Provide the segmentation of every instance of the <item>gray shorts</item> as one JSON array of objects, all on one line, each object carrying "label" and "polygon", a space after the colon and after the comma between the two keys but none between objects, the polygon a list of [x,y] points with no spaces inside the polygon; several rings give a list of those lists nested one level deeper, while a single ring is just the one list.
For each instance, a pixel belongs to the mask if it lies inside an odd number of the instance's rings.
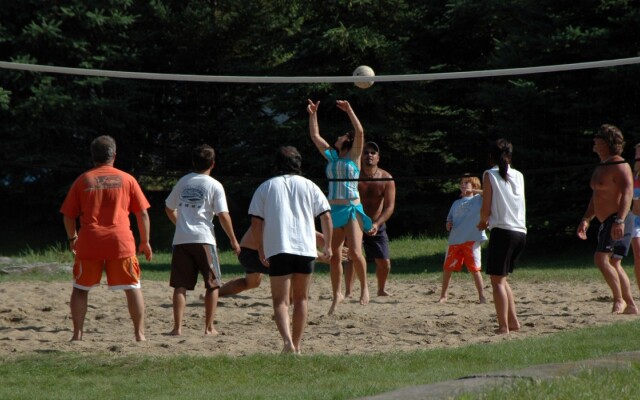
[{"label": "gray shorts", "polygon": [[389,259],[389,239],[386,230],[386,224],[382,224],[377,231],[376,235],[372,236],[365,234],[363,236],[363,248],[368,262],[377,259]]}]

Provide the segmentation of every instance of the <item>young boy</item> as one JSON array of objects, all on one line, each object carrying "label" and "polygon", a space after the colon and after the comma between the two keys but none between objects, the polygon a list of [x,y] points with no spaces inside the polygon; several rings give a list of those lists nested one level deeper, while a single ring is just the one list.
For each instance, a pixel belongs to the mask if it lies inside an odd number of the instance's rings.
[{"label": "young boy", "polygon": [[169,335],[181,335],[182,320],[186,303],[186,291],[195,289],[198,272],[202,274],[206,288],[205,299],[205,335],[215,334],[214,321],[218,295],[218,289],[221,285],[220,268],[214,233],[213,216],[217,215],[223,229],[229,238],[231,246],[237,256],[240,252],[240,246],[235,236],[228,210],[225,193],[221,183],[209,176],[215,162],[215,153],[213,148],[207,145],[200,145],[193,150],[192,159],[194,171],[182,177],[175,186],[165,202],[167,215],[176,227],[174,236],[170,282],[170,286],[174,288],[173,299],[174,326]]},{"label": "young boy", "polygon": [[464,262],[468,271],[472,274],[479,296],[480,304],[486,303],[483,288],[483,281],[481,273],[481,245],[487,238],[485,231],[478,230],[477,225],[479,220],[482,201],[480,181],[477,177],[465,176],[460,179],[461,198],[453,203],[448,214],[446,222],[446,229],[450,232],[447,253],[443,268],[443,281],[441,294],[439,302],[443,303],[447,301],[447,294],[452,271],[460,271]]}]

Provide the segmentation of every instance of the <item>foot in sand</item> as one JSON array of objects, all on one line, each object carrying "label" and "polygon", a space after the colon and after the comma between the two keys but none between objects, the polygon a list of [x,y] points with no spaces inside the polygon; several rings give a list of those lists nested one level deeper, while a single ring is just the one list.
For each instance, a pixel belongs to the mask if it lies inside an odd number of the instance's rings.
[{"label": "foot in sand", "polygon": [[498,335],[506,335],[510,332],[508,327],[501,327],[493,331]]},{"label": "foot in sand", "polygon": [[392,296],[391,294],[384,289],[378,289],[377,295],[380,296]]},{"label": "foot in sand", "polygon": [[339,303],[340,304],[344,299],[344,295],[343,297],[342,293],[337,293],[336,296],[334,296],[331,306],[329,310],[328,315],[330,315],[334,314],[335,311]]},{"label": "foot in sand", "polygon": [[281,353],[284,354],[296,354],[296,350],[292,343],[285,343]]},{"label": "foot in sand", "polygon": [[479,304],[486,304],[487,302],[486,298],[483,296],[479,298]]},{"label": "foot in sand", "polygon": [[625,302],[620,300],[621,301],[614,301],[612,309],[612,313],[617,314],[618,314],[622,313],[624,308],[626,304]]},{"label": "foot in sand", "polygon": [[447,298],[446,296],[442,296],[438,301],[440,303],[445,303],[447,302]]},{"label": "foot in sand", "polygon": [[623,313],[623,314],[630,315],[637,315],[639,312],[638,308],[635,304],[633,305],[627,305],[624,310]]},{"label": "foot in sand", "polygon": [[369,294],[368,287],[364,287],[361,292],[360,303],[361,305],[365,305],[369,304],[370,299]]},{"label": "foot in sand", "polygon": [[180,329],[176,329],[174,328],[173,330],[166,334],[169,336],[181,336],[181,331]]}]

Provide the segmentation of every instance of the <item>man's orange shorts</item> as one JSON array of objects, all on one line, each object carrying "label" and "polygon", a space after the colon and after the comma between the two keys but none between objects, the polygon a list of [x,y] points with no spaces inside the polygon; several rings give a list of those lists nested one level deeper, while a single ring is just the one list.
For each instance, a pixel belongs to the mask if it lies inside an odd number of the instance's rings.
[{"label": "man's orange shorts", "polygon": [[103,271],[106,271],[107,283],[110,290],[116,290],[137,289],[141,287],[140,282],[140,267],[136,255],[120,259],[108,260],[83,260],[76,258],[73,268],[74,283],[73,286],[78,289],[87,290],[99,285],[102,278]]},{"label": "man's orange shorts", "polygon": [[477,272],[481,270],[481,242],[474,241],[470,241],[465,243],[450,245],[448,247],[447,253],[443,269],[451,271],[461,271],[463,263],[465,264],[468,271],[471,272]]}]

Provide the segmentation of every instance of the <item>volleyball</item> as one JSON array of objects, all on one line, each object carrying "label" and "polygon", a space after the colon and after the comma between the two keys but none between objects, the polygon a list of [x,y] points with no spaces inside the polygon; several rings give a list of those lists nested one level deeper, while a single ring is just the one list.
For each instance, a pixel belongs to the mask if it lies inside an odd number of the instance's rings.
[{"label": "volleyball", "polygon": [[[365,65],[361,65],[356,68],[353,73],[353,76],[375,76],[373,69]],[[362,89],[370,88],[374,83],[374,81],[359,81],[354,83],[354,85]]]}]

